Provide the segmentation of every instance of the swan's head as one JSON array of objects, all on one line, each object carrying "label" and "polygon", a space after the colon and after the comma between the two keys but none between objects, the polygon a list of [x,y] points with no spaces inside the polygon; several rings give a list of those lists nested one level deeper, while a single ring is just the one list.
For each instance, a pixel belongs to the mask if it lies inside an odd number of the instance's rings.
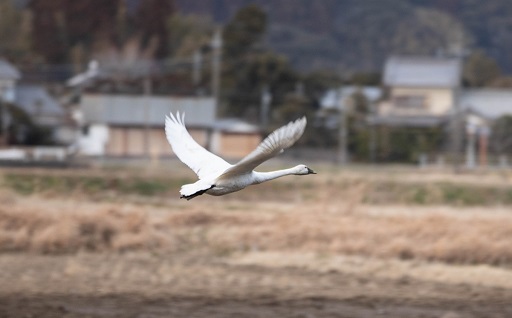
[{"label": "swan's head", "polygon": [[302,164],[295,167],[296,173],[298,175],[302,175],[315,174],[317,173],[305,165]]}]

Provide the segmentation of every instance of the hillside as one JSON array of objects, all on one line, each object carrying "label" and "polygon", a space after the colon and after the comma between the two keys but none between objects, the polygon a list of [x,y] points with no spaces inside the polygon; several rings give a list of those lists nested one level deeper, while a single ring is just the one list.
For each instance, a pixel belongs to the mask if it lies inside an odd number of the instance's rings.
[{"label": "hillside", "polygon": [[[472,51],[481,50],[496,61],[507,74],[512,72],[512,4],[510,0],[434,0],[430,1],[414,0],[392,0],[370,1],[344,0],[236,0],[158,0],[143,2],[139,0],[115,0],[92,6],[95,13],[88,13],[83,10],[92,10],[71,2],[65,7],[59,2],[51,2],[31,0],[9,0],[19,8],[31,7],[39,13],[31,17],[16,17],[6,12],[0,28],[1,49],[12,57],[29,49],[23,43],[31,41],[31,48],[51,63],[66,63],[73,60],[68,48],[76,46],[87,52],[94,42],[91,34],[101,33],[95,27],[99,28],[120,43],[136,29],[142,27],[146,43],[150,33],[156,31],[160,39],[159,57],[166,56],[166,41],[174,41],[166,32],[165,14],[199,15],[219,24],[227,23],[239,9],[249,4],[257,4],[267,13],[268,21],[265,45],[287,56],[296,68],[305,71],[327,69],[340,72],[349,71],[380,71],[384,60],[391,54],[466,54]],[[58,10],[68,10],[67,23],[59,24],[44,17],[58,14]],[[134,17],[142,2],[146,5],[148,14],[145,19]],[[36,26],[30,30],[22,27],[22,19],[34,19]],[[118,16],[125,14],[123,19],[111,19],[119,9]],[[101,21],[102,26],[87,21]],[[85,52],[74,52],[76,58]],[[10,37],[17,32],[16,42]],[[129,21],[133,22],[131,27],[126,27]],[[122,9],[124,1],[127,10]]]},{"label": "hillside", "polygon": [[474,0],[466,1],[460,0],[440,1],[398,0],[364,1],[346,0],[342,1],[328,0],[309,1],[305,0],[250,0],[229,1],[221,0],[175,0],[178,11],[184,14],[206,15],[218,23],[225,23],[240,8],[250,3],[256,3],[268,13],[269,25],[266,41],[269,46],[288,56],[295,66],[303,70],[322,69],[380,71],[383,60],[390,54],[437,54],[441,52],[458,53],[481,49],[496,60],[506,72],[512,71],[511,51],[512,47],[512,2],[505,0],[480,1]]}]

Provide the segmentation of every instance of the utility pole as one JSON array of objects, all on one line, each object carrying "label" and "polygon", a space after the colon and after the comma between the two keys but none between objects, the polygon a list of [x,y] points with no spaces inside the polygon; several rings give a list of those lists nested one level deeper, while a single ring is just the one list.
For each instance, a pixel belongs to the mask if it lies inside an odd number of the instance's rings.
[{"label": "utility pole", "polygon": [[195,51],[193,58],[193,75],[192,73],[193,81],[194,85],[198,86],[201,81],[202,55],[200,49],[199,49]]},{"label": "utility pole", "polygon": [[0,87],[0,96],[1,126],[2,124],[1,136],[0,145],[5,146],[9,145],[8,144],[8,126],[9,122],[7,108],[7,104],[5,98],[5,94],[6,88],[4,87]]},{"label": "utility pole", "polygon": [[475,144],[475,136],[477,132],[477,126],[470,122],[469,121],[466,125],[467,142],[466,143],[466,168],[470,169],[474,169],[476,165]]},{"label": "utility pole", "polygon": [[369,117],[370,119],[369,121],[367,117],[367,121],[370,131],[370,136],[369,149],[370,161],[373,165],[376,161],[376,150],[377,146],[376,139],[376,125],[375,121],[376,113],[376,106],[374,102],[370,101],[368,103],[370,109],[370,113]]},{"label": "utility pole", "polygon": [[212,69],[212,94],[215,101],[215,108],[218,112],[219,104],[220,77],[221,65],[221,59],[222,45],[223,45],[222,41],[222,37],[221,30],[217,29],[215,32],[211,42],[212,54],[213,54]]},{"label": "utility pole", "polygon": [[152,85],[149,73],[144,79],[143,85],[144,97],[144,150],[146,155],[150,155],[150,149],[149,145],[150,141],[150,135],[149,137],[150,131],[149,122],[151,103],[152,89]]},{"label": "utility pole", "polygon": [[263,130],[266,131],[268,127],[268,117],[270,106],[270,104],[272,100],[272,96],[267,85],[264,85],[261,92],[261,96],[260,115],[260,123]]},{"label": "utility pole", "polygon": [[458,91],[455,91],[455,96],[452,109],[453,111],[451,121],[451,149],[453,165],[455,172],[459,172],[460,165],[458,161],[462,142],[462,137],[464,121],[464,114],[460,108],[458,96]]},{"label": "utility pole", "polygon": [[347,126],[347,117],[348,107],[347,103],[343,103],[343,101],[340,95],[340,88],[337,91],[337,97],[336,99],[338,104],[339,114],[339,129],[338,133],[339,137],[338,142],[338,163],[342,165],[346,165],[348,160],[347,149],[347,133],[348,135]]},{"label": "utility pole", "polygon": [[481,126],[478,131],[479,139],[479,163],[480,167],[487,167],[488,163],[488,139],[490,134],[490,130],[488,127],[482,126]]},{"label": "utility pole", "polygon": [[295,86],[295,95],[299,97],[304,97],[304,84],[301,82],[297,82]]}]

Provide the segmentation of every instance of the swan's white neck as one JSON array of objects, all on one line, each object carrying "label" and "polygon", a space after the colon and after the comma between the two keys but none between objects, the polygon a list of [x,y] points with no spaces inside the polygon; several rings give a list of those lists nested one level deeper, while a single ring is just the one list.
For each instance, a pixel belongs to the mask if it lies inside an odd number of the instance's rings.
[{"label": "swan's white neck", "polygon": [[269,172],[258,172],[254,171],[255,179],[256,183],[260,183],[272,180],[281,177],[289,175],[293,175],[297,174],[297,167],[293,167],[293,168],[286,169],[273,171]]}]

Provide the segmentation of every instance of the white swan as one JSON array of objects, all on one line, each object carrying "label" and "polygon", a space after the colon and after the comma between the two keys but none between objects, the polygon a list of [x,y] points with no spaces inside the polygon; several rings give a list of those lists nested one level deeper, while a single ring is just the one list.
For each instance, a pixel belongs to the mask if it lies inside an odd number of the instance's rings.
[{"label": "white swan", "polygon": [[252,170],[263,162],[275,156],[294,144],[303,134],[306,124],[306,118],[304,117],[288,124],[274,131],[252,152],[236,164],[232,165],[216,155],[208,151],[198,144],[190,135],[184,126],[184,114],[178,112],[175,117],[172,113],[166,117],[165,126],[166,137],[177,157],[197,174],[199,180],[192,184],[186,184],[182,186],[180,191],[181,197],[188,200],[205,193],[218,196],[241,190],[250,185],[257,184],[288,175],[301,175],[316,174],[313,170],[302,164],[289,169],[279,170],[271,172],[257,172]]}]

